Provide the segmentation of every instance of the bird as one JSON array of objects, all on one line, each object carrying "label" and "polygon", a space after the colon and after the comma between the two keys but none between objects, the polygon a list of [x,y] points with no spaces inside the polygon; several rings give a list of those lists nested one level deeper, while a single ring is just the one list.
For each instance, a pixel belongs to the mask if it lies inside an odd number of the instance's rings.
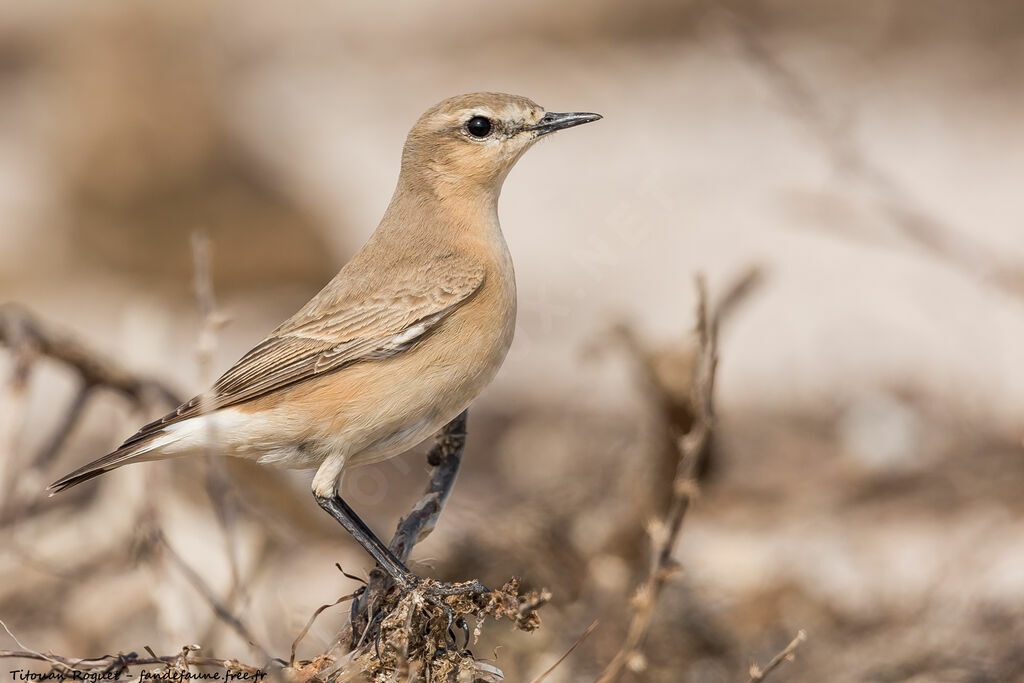
[{"label": "bird", "polygon": [[551,113],[524,96],[479,91],[445,99],[421,115],[405,139],[396,190],[376,230],[342,269],[309,301],[234,364],[206,391],[143,427],[112,452],[60,478],[47,488],[51,495],[124,465],[201,453],[212,435],[219,453],[290,468],[315,469],[311,489],[318,504],[333,516],[401,587],[420,585],[421,579],[400,562],[339,495],[345,470],[396,456],[419,444],[466,410],[497,373],[512,343],[516,316],[516,286],[512,259],[500,226],[497,209],[500,192],[510,170],[529,147],[551,133],[602,119],[598,113]]}]

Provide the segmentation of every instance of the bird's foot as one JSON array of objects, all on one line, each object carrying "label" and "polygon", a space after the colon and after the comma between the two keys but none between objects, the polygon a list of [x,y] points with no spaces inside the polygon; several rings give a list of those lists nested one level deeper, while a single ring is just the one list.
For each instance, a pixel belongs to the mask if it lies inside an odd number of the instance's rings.
[{"label": "bird's foot", "polygon": [[432,597],[446,597],[463,595],[470,596],[482,595],[492,592],[485,586],[477,580],[472,580],[463,582],[449,583],[422,577],[406,569],[406,570],[392,575],[393,582],[403,593],[416,592],[425,598]]},{"label": "bird's foot", "polygon": [[489,589],[478,581],[472,580],[464,582],[450,583],[442,582],[430,579],[424,579],[420,578],[418,584],[415,588],[420,591],[427,597],[444,597],[464,595],[469,596],[483,595],[489,593]]},{"label": "bird's foot", "polygon": [[[485,595],[491,591],[477,580],[454,583],[448,583],[420,577],[410,572],[396,580],[397,587],[404,593],[416,593],[421,596],[424,602],[439,610],[447,622],[445,629],[447,649],[462,653],[468,648],[470,637],[468,623],[460,616],[456,616],[455,609],[443,599],[458,596],[464,596],[472,600],[478,596]],[[454,631],[455,627],[463,631],[464,641],[462,648],[458,646]]]}]

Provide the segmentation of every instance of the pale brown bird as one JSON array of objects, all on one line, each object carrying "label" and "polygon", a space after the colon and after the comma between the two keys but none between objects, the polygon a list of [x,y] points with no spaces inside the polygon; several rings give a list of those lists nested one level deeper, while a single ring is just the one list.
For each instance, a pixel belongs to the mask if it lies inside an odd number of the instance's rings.
[{"label": "pale brown bird", "polygon": [[316,296],[229,369],[208,391],[140,430],[116,450],[49,485],[53,494],[126,464],[200,453],[209,435],[215,434],[220,452],[292,468],[317,468],[312,487],[317,502],[343,525],[400,585],[411,586],[419,581],[370,530],[338,495],[341,476],[347,468],[391,458],[418,444],[461,413],[494,377],[512,342],[516,312],[516,293],[512,261],[499,225],[496,206],[505,177],[521,155],[543,135],[602,118],[593,113],[548,113],[528,98],[496,93],[477,93],[448,98],[424,113],[411,130],[404,147],[397,189],[375,233],[343,269]]}]

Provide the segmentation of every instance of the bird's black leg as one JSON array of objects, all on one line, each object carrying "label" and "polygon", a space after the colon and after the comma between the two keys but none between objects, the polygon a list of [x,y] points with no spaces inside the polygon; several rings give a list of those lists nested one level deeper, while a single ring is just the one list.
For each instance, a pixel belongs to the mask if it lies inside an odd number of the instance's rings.
[{"label": "bird's black leg", "polygon": [[325,497],[313,493],[319,505],[333,516],[377,562],[379,566],[391,576],[400,587],[409,588],[419,582],[419,578],[407,568],[358,516],[352,508],[337,494],[332,497]]},{"label": "bird's black leg", "polygon": [[[398,586],[404,589],[410,589],[423,581],[410,570],[394,554],[372,531],[358,516],[352,508],[337,494],[332,497],[325,497],[313,493],[319,505],[333,516],[377,562],[381,569],[393,578]],[[447,596],[487,592],[487,588],[476,580],[457,584],[449,584],[438,582],[432,582],[427,591],[428,596]]]}]

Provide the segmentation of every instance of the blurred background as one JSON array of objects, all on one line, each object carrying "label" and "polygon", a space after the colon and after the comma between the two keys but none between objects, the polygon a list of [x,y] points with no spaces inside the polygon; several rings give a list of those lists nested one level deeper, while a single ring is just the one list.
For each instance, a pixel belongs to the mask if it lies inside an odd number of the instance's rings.
[{"label": "blurred background", "polygon": [[[319,289],[372,233],[394,189],[403,136],[424,109],[452,94],[485,89],[526,95],[551,111],[600,111],[604,121],[548,139],[524,157],[506,183],[499,212],[517,269],[520,309],[515,343],[500,375],[470,412],[468,452],[458,484],[435,533],[413,553],[419,569],[450,580],[474,577],[496,586],[513,574],[554,594],[536,634],[488,623],[475,650],[515,681],[529,681],[550,666],[599,618],[599,628],[546,680],[593,681],[623,641],[633,592],[648,563],[643,533],[673,422],[642,379],[637,360],[690,358],[696,273],[706,274],[713,299],[752,267],[761,279],[722,323],[714,456],[674,553],[684,571],[662,594],[645,648],[627,681],[737,681],[805,628],[810,639],[777,676],[792,681],[1024,681],[1024,230],[1020,180],[1024,177],[1024,5],[1015,0],[719,3],[681,0],[485,3],[293,4],[39,0],[0,8],[0,303],[14,302],[117,362],[191,397]],[[27,647],[76,657],[151,647],[163,655],[198,642],[206,655],[255,659],[252,649],[217,617],[167,552],[139,539],[140,518],[155,518],[175,551],[235,610],[266,649],[283,658],[313,609],[357,587],[333,566],[365,576],[368,559],[308,495],[309,475],[226,463],[227,505],[211,503],[203,460],[128,467],[50,500],[41,491],[50,480],[106,452],[167,406],[99,391],[58,453],[38,459],[75,396],[75,374],[42,359],[22,378],[15,356],[0,350],[0,618]],[[418,497],[428,472],[421,450],[349,475],[344,494],[383,536]],[[209,235],[215,304],[224,321],[211,338],[195,295],[192,234]],[[300,657],[323,652],[345,620],[345,607],[325,612],[300,647]]]}]

